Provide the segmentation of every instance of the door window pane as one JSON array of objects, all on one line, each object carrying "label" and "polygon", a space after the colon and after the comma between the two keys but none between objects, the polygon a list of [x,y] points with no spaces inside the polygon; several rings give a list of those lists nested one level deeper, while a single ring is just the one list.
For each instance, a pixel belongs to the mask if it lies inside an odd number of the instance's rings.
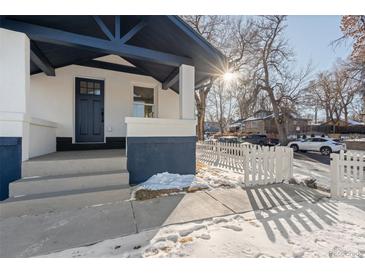
[{"label": "door window pane", "polygon": [[94,85],[94,95],[95,95],[99,96],[101,92],[100,89],[100,83],[95,82]]},{"label": "door window pane", "polygon": [[80,93],[82,94],[86,94],[87,92],[87,88],[85,87],[80,87]]}]

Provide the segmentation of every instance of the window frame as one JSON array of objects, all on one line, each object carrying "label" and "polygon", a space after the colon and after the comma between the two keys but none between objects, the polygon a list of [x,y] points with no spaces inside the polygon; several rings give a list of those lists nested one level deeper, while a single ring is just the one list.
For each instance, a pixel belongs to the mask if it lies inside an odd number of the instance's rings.
[{"label": "window frame", "polygon": [[[142,83],[134,82],[132,84],[131,82],[131,87],[132,107],[132,117],[143,118],[157,118],[158,116],[158,106],[157,101],[158,103],[157,92],[157,86],[152,84]],[[153,103],[147,103],[143,102],[143,103],[134,101],[134,88],[136,87],[152,89],[153,91]],[[144,117],[136,116],[134,114],[134,106],[135,104],[139,104],[145,106],[152,106],[152,117],[148,117],[142,116]]]}]

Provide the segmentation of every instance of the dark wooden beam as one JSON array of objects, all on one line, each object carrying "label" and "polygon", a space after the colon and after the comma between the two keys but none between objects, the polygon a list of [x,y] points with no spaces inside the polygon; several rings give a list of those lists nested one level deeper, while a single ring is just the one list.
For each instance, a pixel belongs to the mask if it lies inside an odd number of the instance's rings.
[{"label": "dark wooden beam", "polygon": [[100,17],[101,16],[93,16],[93,18],[98,25],[99,27],[102,31],[109,39],[110,40],[114,40],[114,35],[110,32],[109,28],[108,28]]},{"label": "dark wooden beam", "polygon": [[177,67],[182,64],[193,65],[193,62],[191,58],[176,55],[140,47],[117,43],[114,41],[110,41],[90,36],[82,35],[41,26],[8,19],[4,19],[2,23],[4,28],[25,33],[27,34],[29,38],[35,41],[38,41],[84,49],[110,54],[114,54],[134,59],[161,64],[171,66]]},{"label": "dark wooden beam", "polygon": [[136,25],[121,38],[120,41],[121,43],[125,43],[129,40],[134,36],[142,29],[147,25],[147,22],[143,20]]},{"label": "dark wooden beam", "polygon": [[33,63],[48,76],[55,76],[55,70],[54,68],[46,57],[38,47],[33,41],[31,41],[30,46],[30,58]]},{"label": "dark wooden beam", "polygon": [[120,34],[121,26],[121,20],[120,16],[115,16],[115,39],[118,40],[120,39],[121,32]]},{"label": "dark wooden beam", "polygon": [[147,76],[151,76],[138,68],[119,64],[96,60],[90,60],[86,61],[81,61],[74,63],[77,65],[102,69],[110,70],[115,71],[133,74],[143,75]]},{"label": "dark wooden beam", "polygon": [[166,90],[170,88],[172,86],[177,82],[178,82],[179,78],[179,68],[177,68],[173,70],[164,81],[162,84],[162,89]]}]

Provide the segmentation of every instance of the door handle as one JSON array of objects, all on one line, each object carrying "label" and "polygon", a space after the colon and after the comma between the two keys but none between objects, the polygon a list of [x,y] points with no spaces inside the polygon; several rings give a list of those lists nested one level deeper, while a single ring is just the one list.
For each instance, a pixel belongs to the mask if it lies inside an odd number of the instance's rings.
[{"label": "door handle", "polygon": [[104,110],[102,110],[101,113],[101,122],[104,123]]}]

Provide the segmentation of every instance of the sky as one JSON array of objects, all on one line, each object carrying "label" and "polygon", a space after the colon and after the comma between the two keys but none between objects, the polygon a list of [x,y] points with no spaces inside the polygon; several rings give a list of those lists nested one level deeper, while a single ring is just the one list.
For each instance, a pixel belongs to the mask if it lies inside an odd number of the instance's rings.
[{"label": "sky", "polygon": [[341,37],[342,33],[340,27],[341,16],[288,16],[287,21],[287,37],[291,46],[295,51],[298,64],[301,67],[305,67],[311,60],[312,64],[313,72],[330,69],[338,58],[346,59],[351,52],[351,43],[348,42],[336,47],[331,46],[331,42]]}]

